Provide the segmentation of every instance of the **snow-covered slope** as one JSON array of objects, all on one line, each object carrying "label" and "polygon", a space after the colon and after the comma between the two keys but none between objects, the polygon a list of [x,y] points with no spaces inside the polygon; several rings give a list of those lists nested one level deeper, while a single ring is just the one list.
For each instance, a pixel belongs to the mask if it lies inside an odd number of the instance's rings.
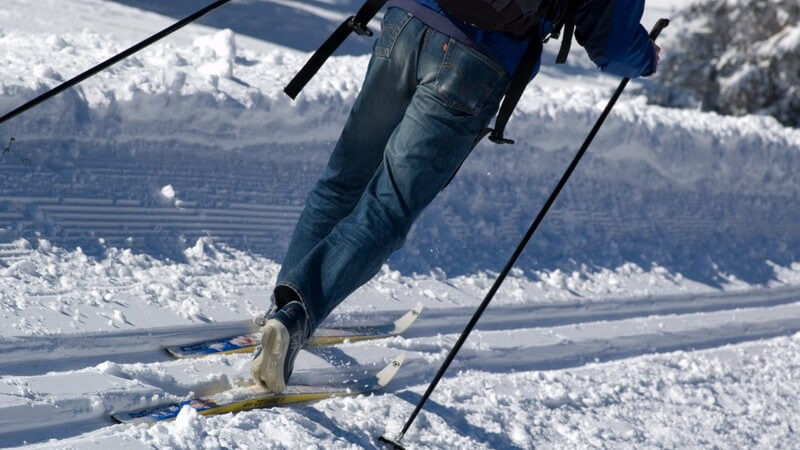
[{"label": "snow-covered slope", "polygon": [[[91,254],[103,253],[98,241],[175,258],[199,236],[211,236],[278,260],[308,188],[321,169],[357,91],[368,57],[340,57],[331,61],[294,104],[280,91],[306,56],[279,48],[262,53],[238,44],[231,31],[196,37],[190,46],[157,45],[0,128],[0,143],[16,138],[3,162],[2,223],[7,239],[44,237],[57,245],[80,246]],[[571,268],[584,264],[611,268],[630,261],[647,268],[653,261],[707,283],[717,283],[720,270],[752,282],[766,282],[773,274],[765,260],[786,264],[797,259],[799,245],[796,178],[800,133],[763,118],[733,118],[646,106],[643,98],[627,97],[620,103],[537,238],[536,249],[523,255],[525,268]],[[529,88],[508,131],[520,144],[501,148],[485,143],[478,147],[454,182],[421,219],[404,251],[393,257],[393,266],[407,273],[438,268],[455,275],[501,266],[506,254],[496,248],[512,248],[599,113],[614,79],[595,76],[577,50],[573,65],[566,69],[546,68],[541,80]],[[0,106],[6,110],[87,66],[84,62],[104,57],[121,48],[114,42],[92,33],[32,36],[26,32],[9,30],[0,39],[8,49],[0,65]],[[582,83],[564,85],[565,72]],[[161,195],[165,186],[171,186],[172,196]]]},{"label": "snow-covered slope", "polygon": [[[354,324],[386,319],[422,299],[427,310],[405,337],[301,354],[298,376],[324,376],[332,367],[371,363],[404,352],[409,360],[387,393],[279,410],[267,410],[210,418],[185,413],[174,423],[155,426],[111,426],[108,413],[213,390],[246,373],[248,356],[236,355],[197,361],[168,361],[161,346],[248,331],[253,316],[263,311],[291,228],[358,91],[368,58],[364,41],[328,63],[295,103],[280,91],[320,39],[359,3],[351,0],[311,2],[253,0],[234,4],[1,127],[0,205],[0,446],[28,445],[37,448],[370,448],[382,431],[398,429],[600,111],[617,80],[598,74],[577,47],[565,69],[548,65],[527,92],[507,132],[520,144],[502,148],[483,143],[414,229],[407,244],[376,277],[341,306],[332,322]],[[733,117],[646,105],[645,98],[629,95],[620,102],[535,239],[407,438],[417,448],[793,447],[800,424],[798,377],[800,250],[798,183],[800,133],[765,117]],[[0,9],[0,107],[4,112],[169,23],[203,2],[67,0],[7,0]],[[659,1],[647,4],[646,25],[688,3]],[[258,28],[262,16],[276,27]]]}]

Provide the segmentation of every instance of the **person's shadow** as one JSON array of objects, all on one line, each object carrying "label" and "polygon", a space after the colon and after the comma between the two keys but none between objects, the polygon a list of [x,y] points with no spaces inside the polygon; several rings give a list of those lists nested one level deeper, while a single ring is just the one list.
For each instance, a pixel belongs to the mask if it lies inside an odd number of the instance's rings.
[{"label": "person's shadow", "polygon": [[[287,47],[308,52],[316,50],[329,35],[348,17],[354,14],[362,4],[361,0],[234,0],[198,19],[197,23],[221,29],[229,28],[236,33],[275,43]],[[212,0],[190,0],[174,1],[152,0],[112,0],[120,4],[153,12],[179,20],[212,3]],[[370,53],[373,40],[358,36],[347,40],[336,53],[356,55]]]}]

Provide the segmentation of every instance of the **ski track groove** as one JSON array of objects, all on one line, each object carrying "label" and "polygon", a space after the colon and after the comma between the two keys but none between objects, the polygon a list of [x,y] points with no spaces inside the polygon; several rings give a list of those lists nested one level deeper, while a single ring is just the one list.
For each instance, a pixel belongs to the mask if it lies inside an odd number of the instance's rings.
[{"label": "ski track groove", "polygon": [[[0,339],[0,375],[38,375],[44,370],[74,370],[108,360],[119,362],[132,362],[144,357],[149,362],[169,360],[161,348],[168,345],[176,345],[252,332],[252,320],[235,321],[108,333],[84,333],[48,336],[24,336]],[[546,330],[561,326],[580,325],[636,319],[730,312],[741,310],[763,310],[794,305],[800,303],[800,294],[794,288],[774,288],[770,290],[715,293],[616,300],[602,302],[547,305],[497,305],[487,310],[475,329],[486,332],[540,329]],[[458,335],[473,312],[471,307],[427,308],[421,317],[403,336],[410,341],[444,335]],[[386,321],[397,315],[394,310],[375,314],[347,314],[347,320],[354,324]],[[332,317],[334,323],[342,318]],[[133,341],[137,344],[132,347],[128,344]]]},{"label": "ski track groove", "polygon": [[[11,243],[0,243],[0,265],[8,266],[25,259],[32,251],[28,245],[22,243],[15,242]],[[4,221],[0,215],[0,226]]]},{"label": "ski track groove", "polygon": [[[60,240],[79,241],[96,236],[107,237],[112,240],[130,237],[151,235],[155,231],[172,231],[191,236],[203,236],[212,231],[215,236],[226,237],[265,238],[276,232],[290,232],[303,208],[299,206],[236,203],[227,208],[198,207],[196,202],[177,202],[171,207],[142,206],[140,201],[102,198],[0,196],[0,203],[5,202],[19,208],[21,204],[29,211],[28,216],[36,216],[36,220],[26,220],[26,214],[19,212],[0,212],[0,225],[14,228],[34,226],[46,226],[57,231]],[[6,264],[13,262],[10,258],[27,254],[18,250],[4,250],[0,247],[0,257]]]},{"label": "ski track groove", "polygon": [[[179,200],[169,207],[142,206],[141,201],[109,198],[13,196],[0,196],[0,207],[4,202],[17,211],[0,211],[0,226],[18,230],[33,227],[46,227],[57,240],[78,241],[103,236],[113,241],[135,236],[148,236],[155,232],[171,231],[191,236],[202,236],[212,233],[223,238],[243,238],[255,243],[262,242],[266,244],[275,232],[284,233],[291,231],[302,210],[302,206],[255,203],[227,202],[228,207],[199,207],[197,202]],[[641,224],[631,220],[622,221],[610,215],[565,209],[555,209],[547,219],[553,224],[589,221],[597,225],[620,230],[637,230],[647,235]],[[660,225],[668,229],[700,232],[718,225],[712,220],[686,216],[675,216],[661,220]],[[740,220],[731,219],[726,224],[727,229],[745,232],[758,228],[758,224],[744,218]],[[795,224],[778,222],[771,225],[776,231],[792,228]],[[449,218],[449,226],[457,228],[462,224],[455,218]],[[4,253],[0,248],[0,260],[4,260],[15,255]],[[516,231],[508,224],[503,233],[512,234]],[[240,197],[245,192],[237,191]]]}]

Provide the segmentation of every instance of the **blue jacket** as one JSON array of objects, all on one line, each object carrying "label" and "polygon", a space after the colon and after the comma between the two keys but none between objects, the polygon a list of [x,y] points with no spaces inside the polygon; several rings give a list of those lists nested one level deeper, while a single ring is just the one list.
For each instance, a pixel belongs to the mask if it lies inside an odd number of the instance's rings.
[{"label": "blue jacket", "polygon": [[[589,56],[603,72],[633,78],[652,74],[656,68],[656,58],[655,51],[647,32],[640,23],[644,8],[645,0],[588,0],[579,8],[576,19],[576,29],[575,36],[579,44],[584,47]],[[467,25],[456,19],[452,19],[453,23],[472,39],[478,48],[486,50],[507,69],[509,73],[513,73],[527,47],[528,41],[504,33],[484,31]],[[435,0],[415,0],[420,4],[446,16]],[[549,32],[551,24],[544,23],[541,32],[543,37]]]}]

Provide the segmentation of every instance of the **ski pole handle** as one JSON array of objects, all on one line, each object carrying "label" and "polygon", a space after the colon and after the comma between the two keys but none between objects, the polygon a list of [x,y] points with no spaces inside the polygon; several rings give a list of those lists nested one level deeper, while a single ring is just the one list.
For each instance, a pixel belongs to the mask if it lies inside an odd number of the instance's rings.
[{"label": "ski pole handle", "polygon": [[661,18],[656,23],[649,33],[649,36],[651,40],[655,41],[663,30],[665,28],[669,25],[670,22],[669,19]]}]

